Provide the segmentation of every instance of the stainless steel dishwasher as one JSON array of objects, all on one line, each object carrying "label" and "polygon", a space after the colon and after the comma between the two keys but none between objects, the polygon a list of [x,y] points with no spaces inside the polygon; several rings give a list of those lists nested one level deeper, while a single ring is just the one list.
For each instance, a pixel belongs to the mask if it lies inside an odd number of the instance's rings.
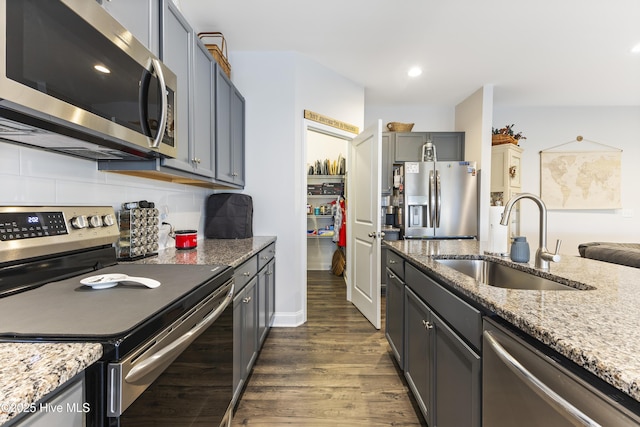
[{"label": "stainless steel dishwasher", "polygon": [[579,367],[572,362],[533,340],[522,332],[513,330],[491,319],[485,319],[483,329],[483,426],[487,427],[594,426],[640,426],[640,403]]}]

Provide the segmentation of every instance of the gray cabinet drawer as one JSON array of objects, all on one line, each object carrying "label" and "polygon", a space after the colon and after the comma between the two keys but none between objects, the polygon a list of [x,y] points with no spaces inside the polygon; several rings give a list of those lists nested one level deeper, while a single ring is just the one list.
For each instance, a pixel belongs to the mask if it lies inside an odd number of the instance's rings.
[{"label": "gray cabinet drawer", "polygon": [[257,274],[258,268],[257,256],[253,256],[238,267],[234,269],[235,290],[236,294],[240,292],[246,285],[249,281],[253,277]]},{"label": "gray cabinet drawer", "polygon": [[480,311],[449,291],[422,272],[411,265],[407,264],[405,267],[406,279],[406,284],[432,308],[437,313],[455,330],[477,350],[481,349],[482,335],[482,315]]},{"label": "gray cabinet drawer", "polygon": [[258,255],[258,270],[261,270],[275,255],[275,243],[273,243],[268,246],[260,251]]},{"label": "gray cabinet drawer", "polygon": [[386,267],[390,269],[394,273],[402,280],[405,278],[404,261],[402,257],[393,251],[388,249],[386,256]]}]

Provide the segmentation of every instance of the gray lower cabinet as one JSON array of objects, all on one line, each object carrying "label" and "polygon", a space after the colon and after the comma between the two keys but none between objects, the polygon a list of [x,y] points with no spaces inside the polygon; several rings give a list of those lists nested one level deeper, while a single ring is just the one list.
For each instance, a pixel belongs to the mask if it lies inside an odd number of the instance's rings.
[{"label": "gray lower cabinet", "polygon": [[433,427],[433,409],[432,396],[434,339],[434,335],[429,332],[432,327],[431,311],[409,288],[405,288],[404,317],[405,344],[404,353],[404,372],[406,380],[423,415],[428,425]]},{"label": "gray lower cabinet", "polygon": [[435,354],[434,369],[434,382],[433,386],[435,426],[446,427],[466,426],[475,427],[481,427],[481,357],[462,340],[449,326],[434,313],[432,313],[433,332],[435,336],[434,350]]},{"label": "gray lower cabinet", "polygon": [[430,277],[409,264],[405,263],[404,326],[404,371],[406,379],[429,426],[448,427],[466,426],[477,427],[481,426],[481,357],[482,315],[480,311],[449,291]]},{"label": "gray lower cabinet", "polygon": [[258,315],[257,311],[258,307],[258,301],[257,286],[258,280],[255,276],[234,298],[233,302],[234,320],[234,367],[233,371],[234,385],[234,393],[233,400],[236,401],[248,377],[257,356],[258,350],[258,327],[257,323]]},{"label": "gray lower cabinet", "polygon": [[405,287],[404,283],[397,275],[387,268],[386,271],[386,309],[385,334],[389,343],[394,356],[401,369],[404,367],[404,322],[403,315],[404,309]]},{"label": "gray lower cabinet", "polygon": [[91,409],[85,402],[84,395],[84,372],[71,379],[68,385],[64,386],[61,390],[53,392],[51,396],[47,396],[41,401],[34,404],[33,407],[26,408],[25,414],[27,415],[8,422],[5,427],[50,427],[54,426],[75,427],[84,427],[86,424],[85,417],[85,413]]},{"label": "gray lower cabinet", "polygon": [[234,272],[234,278],[236,289],[233,304],[233,327],[234,331],[233,402],[237,401],[256,360],[261,348],[273,322],[275,303],[275,244],[274,242],[236,268]]},{"label": "gray lower cabinet", "polygon": [[386,304],[385,327],[385,335],[390,345],[393,354],[400,368],[404,369],[404,319],[405,297],[404,268],[404,264],[402,258],[392,251],[385,248],[386,252],[384,259],[384,274],[386,286]]},{"label": "gray lower cabinet", "polygon": [[273,259],[275,254],[275,244],[273,244],[262,250],[258,255],[259,270],[258,275],[258,298],[259,302],[258,319],[258,339],[261,347],[267,335],[271,326],[273,314],[273,308],[275,300],[275,260]]}]

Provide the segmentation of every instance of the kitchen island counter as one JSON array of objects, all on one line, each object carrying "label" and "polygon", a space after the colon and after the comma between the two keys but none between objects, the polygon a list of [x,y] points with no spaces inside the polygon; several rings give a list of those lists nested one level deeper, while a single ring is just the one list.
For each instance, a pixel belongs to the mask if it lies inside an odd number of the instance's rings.
[{"label": "kitchen island counter", "polygon": [[0,343],[0,425],[24,412],[30,413],[38,409],[36,403],[102,357],[102,345],[93,343]]},{"label": "kitchen island counter", "polygon": [[[640,269],[597,261],[574,256],[564,255],[559,263],[551,263],[549,274],[563,278],[569,284],[592,286],[593,290],[561,291],[544,291],[507,289],[485,285],[434,260],[434,258],[486,258],[513,265],[510,259],[484,255],[485,244],[473,241],[454,241],[403,240],[399,241],[385,241],[386,245],[420,269],[428,272],[459,294],[492,312],[633,398],[640,402],[640,334]],[[540,276],[546,274],[527,264],[519,267]]]}]

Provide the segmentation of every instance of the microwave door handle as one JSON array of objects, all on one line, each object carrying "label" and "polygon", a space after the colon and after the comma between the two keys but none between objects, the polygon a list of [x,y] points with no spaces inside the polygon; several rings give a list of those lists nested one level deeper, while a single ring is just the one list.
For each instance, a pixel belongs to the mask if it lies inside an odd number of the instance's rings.
[{"label": "microwave door handle", "polygon": [[140,82],[139,97],[139,112],[140,122],[143,134],[151,138],[152,134],[148,121],[149,117],[148,104],[149,91],[149,87],[151,83],[151,72],[144,68]]},{"label": "microwave door handle", "polygon": [[155,69],[159,82],[161,90],[160,96],[161,102],[161,114],[160,121],[158,128],[157,134],[150,146],[152,148],[158,148],[163,137],[165,133],[167,121],[168,105],[168,94],[166,88],[166,84],[160,61],[157,59],[152,59],[153,70]]},{"label": "microwave door handle", "polygon": [[561,411],[571,418],[572,423],[575,422],[581,426],[596,427],[603,427],[555,392],[527,369],[497,341],[493,334],[489,331],[484,331],[483,334],[487,342],[498,357],[515,375],[535,392],[540,397],[556,409]]}]

